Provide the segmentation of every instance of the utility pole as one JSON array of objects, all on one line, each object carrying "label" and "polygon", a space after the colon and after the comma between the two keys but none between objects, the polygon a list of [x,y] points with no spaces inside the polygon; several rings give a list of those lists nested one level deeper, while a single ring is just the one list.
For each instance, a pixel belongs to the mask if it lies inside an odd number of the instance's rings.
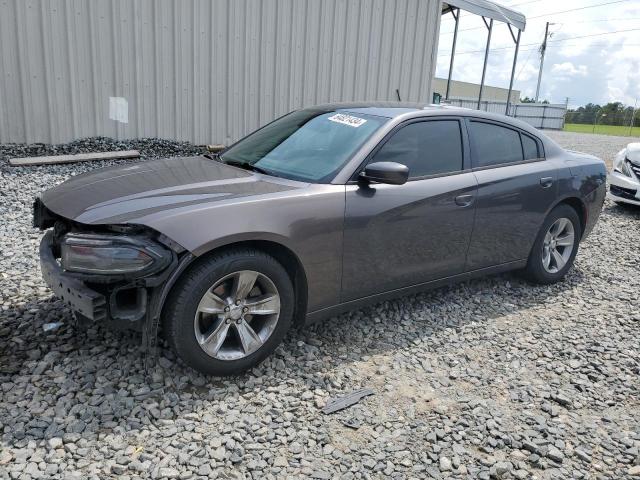
[{"label": "utility pole", "polygon": [[550,22],[547,22],[546,24],[544,40],[540,48],[541,57],[540,62],[539,72],[536,92],[535,101],[537,103],[539,99],[539,95],[541,83],[543,69],[544,61],[547,45],[547,39],[549,34],[549,30]]}]

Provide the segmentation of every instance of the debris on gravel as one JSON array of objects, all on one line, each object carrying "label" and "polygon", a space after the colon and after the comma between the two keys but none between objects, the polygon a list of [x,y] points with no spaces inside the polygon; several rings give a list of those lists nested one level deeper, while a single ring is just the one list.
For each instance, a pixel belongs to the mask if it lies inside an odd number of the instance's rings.
[{"label": "debris on gravel", "polygon": [[[574,268],[562,284],[534,287],[514,275],[501,275],[377,304],[292,333],[274,355],[245,375],[225,379],[207,378],[184,367],[167,347],[161,349],[158,364],[146,374],[139,333],[112,331],[100,325],[74,326],[69,309],[51,295],[41,279],[36,249],[42,234],[31,227],[31,206],[35,195],[73,175],[102,166],[126,161],[19,168],[7,166],[6,157],[135,148],[146,157],[196,154],[200,147],[157,140],[121,141],[90,139],[63,146],[0,145],[0,436],[0,479],[85,478],[315,478],[319,479],[416,478],[542,479],[579,478],[615,479],[640,477],[640,311],[637,307],[640,288],[640,209],[624,208],[607,202],[597,228],[582,245]],[[367,386],[377,393],[329,417],[321,412],[327,400]],[[562,145],[604,155],[579,134],[562,134]],[[45,331],[44,325],[56,323],[58,328]]]},{"label": "debris on gravel", "polygon": [[323,409],[323,413],[328,414],[334,413],[349,407],[357,403],[367,396],[375,394],[374,390],[368,388],[364,388],[349,393],[343,396],[329,399]]}]

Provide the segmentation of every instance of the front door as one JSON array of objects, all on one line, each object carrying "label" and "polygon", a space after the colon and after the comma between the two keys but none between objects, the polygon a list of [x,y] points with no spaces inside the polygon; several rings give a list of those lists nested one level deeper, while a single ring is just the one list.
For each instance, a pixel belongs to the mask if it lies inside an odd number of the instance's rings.
[{"label": "front door", "polygon": [[397,127],[374,151],[367,163],[386,161],[401,163],[409,167],[409,180],[405,185],[360,184],[347,186],[344,238],[342,300],[344,302],[457,274],[464,271],[466,255],[473,227],[477,180],[468,168],[463,126],[458,119],[439,119],[415,121]]}]

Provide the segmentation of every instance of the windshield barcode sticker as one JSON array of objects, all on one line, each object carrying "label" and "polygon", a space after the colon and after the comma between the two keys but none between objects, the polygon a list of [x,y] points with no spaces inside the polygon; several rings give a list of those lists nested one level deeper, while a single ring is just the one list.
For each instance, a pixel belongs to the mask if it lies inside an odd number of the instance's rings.
[{"label": "windshield barcode sticker", "polygon": [[347,125],[356,128],[366,123],[366,120],[361,118],[349,115],[343,114],[336,114],[328,118],[329,120],[335,122]]}]

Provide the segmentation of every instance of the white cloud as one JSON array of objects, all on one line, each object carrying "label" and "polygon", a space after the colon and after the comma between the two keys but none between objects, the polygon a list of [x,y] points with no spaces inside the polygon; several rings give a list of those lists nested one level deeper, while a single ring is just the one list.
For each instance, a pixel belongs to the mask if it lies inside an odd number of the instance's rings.
[{"label": "white cloud", "polygon": [[585,77],[588,73],[588,69],[586,65],[579,65],[576,67],[573,63],[569,62],[562,62],[564,63],[554,64],[551,70],[552,74],[564,77],[571,77],[578,76]]},{"label": "white cloud", "polygon": [[[591,102],[601,104],[611,101],[619,101],[632,106],[636,99],[640,100],[640,1],[633,0],[586,9],[584,0],[540,0],[525,3],[521,0],[503,0],[529,17],[526,29],[523,33],[514,86],[523,96],[535,94],[540,59],[538,49],[543,39],[546,21],[553,22],[549,29],[553,34],[549,42],[542,79],[541,97],[555,103],[563,103],[568,96],[572,105],[578,106]],[[487,33],[481,18],[464,12],[461,19],[453,79],[478,83],[482,72],[483,54]],[[498,23],[494,29],[486,81],[488,85],[508,87],[515,45],[505,25]],[[439,76],[447,76],[452,36],[445,33],[453,31],[453,23],[446,15],[443,20],[438,62],[437,71]],[[562,14],[566,9],[573,11]]]}]

